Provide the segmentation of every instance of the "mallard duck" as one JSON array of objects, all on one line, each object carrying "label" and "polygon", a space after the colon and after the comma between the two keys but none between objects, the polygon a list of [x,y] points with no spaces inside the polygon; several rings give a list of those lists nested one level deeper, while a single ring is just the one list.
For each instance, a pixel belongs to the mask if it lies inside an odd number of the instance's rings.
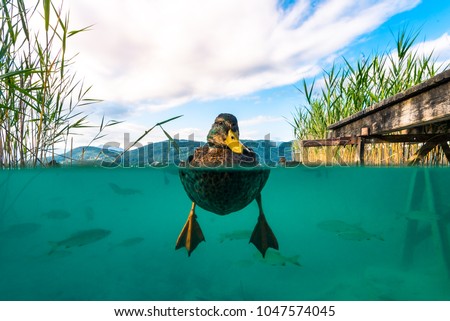
[{"label": "mallard duck", "polygon": [[195,150],[193,155],[189,157],[184,167],[180,168],[179,172],[181,181],[189,198],[193,201],[187,221],[178,237],[176,244],[176,249],[186,247],[189,257],[199,243],[205,240],[203,233],[197,220],[195,209],[197,204],[204,209],[219,215],[225,215],[239,210],[245,207],[255,199],[258,205],[259,213],[257,223],[250,238],[250,243],[254,244],[264,257],[268,247],[278,249],[278,242],[264,215],[261,198],[261,192],[269,176],[270,170],[260,166],[255,153],[239,141],[239,129],[236,117],[230,114],[223,113],[217,116],[207,136],[207,144]]}]

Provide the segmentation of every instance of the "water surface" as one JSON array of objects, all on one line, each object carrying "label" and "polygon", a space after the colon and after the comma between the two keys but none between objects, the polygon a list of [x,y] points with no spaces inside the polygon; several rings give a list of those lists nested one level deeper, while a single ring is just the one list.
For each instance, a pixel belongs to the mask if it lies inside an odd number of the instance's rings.
[{"label": "water surface", "polygon": [[[143,168],[115,169],[81,167],[72,168],[0,171],[0,300],[446,300],[450,299],[450,284],[443,260],[446,256],[436,228],[438,220],[444,235],[448,238],[447,224],[450,211],[450,169],[324,167],[314,168],[274,168],[262,193],[262,200],[267,219],[279,241],[280,252],[270,251],[264,260],[254,246],[248,243],[249,235],[256,224],[258,209],[255,201],[239,212],[221,216],[197,208],[197,216],[206,239],[188,258],[185,248],[175,251],[175,241],[189,213],[191,203],[182,186],[176,168]],[[69,240],[74,235],[85,239]]]}]

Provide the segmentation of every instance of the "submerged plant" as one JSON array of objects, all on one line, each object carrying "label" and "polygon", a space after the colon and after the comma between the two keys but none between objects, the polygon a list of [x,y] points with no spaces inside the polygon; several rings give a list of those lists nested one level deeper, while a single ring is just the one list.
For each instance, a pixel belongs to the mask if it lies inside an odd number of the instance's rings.
[{"label": "submerged plant", "polygon": [[[1,21],[0,26],[0,167],[20,167],[41,164],[45,165],[49,153],[54,152],[55,144],[61,143],[67,140],[68,136],[74,129],[86,127],[86,115],[77,108],[98,101],[87,97],[90,87],[77,80],[74,73],[70,73],[70,67],[73,62],[73,57],[67,57],[67,45],[69,38],[88,29],[69,30],[69,15],[63,15],[62,10],[55,7],[51,0],[38,0],[34,7],[27,9],[23,0],[0,0]],[[29,20],[40,15],[43,26],[42,33],[34,32],[29,25]]]}]

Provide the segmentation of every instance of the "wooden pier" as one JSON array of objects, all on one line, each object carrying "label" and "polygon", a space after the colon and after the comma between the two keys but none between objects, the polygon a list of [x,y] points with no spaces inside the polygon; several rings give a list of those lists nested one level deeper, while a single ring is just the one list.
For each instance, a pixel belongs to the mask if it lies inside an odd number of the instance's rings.
[{"label": "wooden pier", "polygon": [[448,162],[450,162],[450,148],[448,144],[450,140],[450,70],[447,70],[426,81],[407,90],[375,104],[368,108],[329,126],[329,139],[307,140],[300,141],[300,147],[305,148],[331,146],[345,146],[349,145],[356,146],[356,154],[355,163],[362,165],[365,161],[365,145],[369,143],[373,144],[384,143],[420,143],[421,147],[414,156],[408,160],[408,164],[418,164],[430,151],[439,146],[442,150]]}]

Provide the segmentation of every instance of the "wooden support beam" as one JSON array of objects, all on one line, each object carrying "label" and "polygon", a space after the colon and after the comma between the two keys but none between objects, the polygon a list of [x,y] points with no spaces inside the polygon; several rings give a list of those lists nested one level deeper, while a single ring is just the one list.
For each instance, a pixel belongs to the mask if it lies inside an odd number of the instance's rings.
[{"label": "wooden support beam", "polygon": [[403,135],[372,135],[366,138],[372,143],[417,143],[436,142],[438,143],[450,141],[450,134],[405,134]]},{"label": "wooden support beam", "polygon": [[364,164],[364,160],[365,142],[365,138],[361,137],[358,137],[357,140],[357,148],[356,157],[356,161],[358,165],[363,166]]},{"label": "wooden support beam", "polygon": [[[418,244],[431,236],[434,242],[441,265],[448,278],[450,278],[450,246],[447,227],[447,221],[442,219],[437,213],[435,194],[433,190],[433,185],[431,180],[430,173],[426,168],[414,171],[407,195],[407,199],[405,216],[408,220],[402,259],[403,267],[407,268],[411,266],[413,262],[414,251]],[[429,215],[421,218],[408,217],[408,213],[412,213],[415,211],[423,211]]]},{"label": "wooden support beam", "polygon": [[[447,274],[447,277],[450,278],[450,248],[447,230],[446,223],[441,219],[432,219],[431,222],[432,235],[433,235],[436,247],[440,256],[443,267]],[[425,198],[427,202],[427,206],[431,213],[437,213],[435,201],[435,194],[429,171],[427,169],[424,173],[425,181]]]},{"label": "wooden support beam", "polygon": [[412,165],[416,165],[425,158],[428,153],[438,145],[438,143],[436,142],[428,142],[421,146],[421,147],[414,156],[409,159],[407,163],[411,166]]},{"label": "wooden support beam", "polygon": [[448,162],[450,163],[450,148],[446,140],[445,142],[441,142],[440,145],[445,155]]},{"label": "wooden support beam", "polygon": [[436,142],[438,143],[450,141],[450,134],[405,134],[401,135],[371,135],[366,138],[371,143],[417,143]]}]

